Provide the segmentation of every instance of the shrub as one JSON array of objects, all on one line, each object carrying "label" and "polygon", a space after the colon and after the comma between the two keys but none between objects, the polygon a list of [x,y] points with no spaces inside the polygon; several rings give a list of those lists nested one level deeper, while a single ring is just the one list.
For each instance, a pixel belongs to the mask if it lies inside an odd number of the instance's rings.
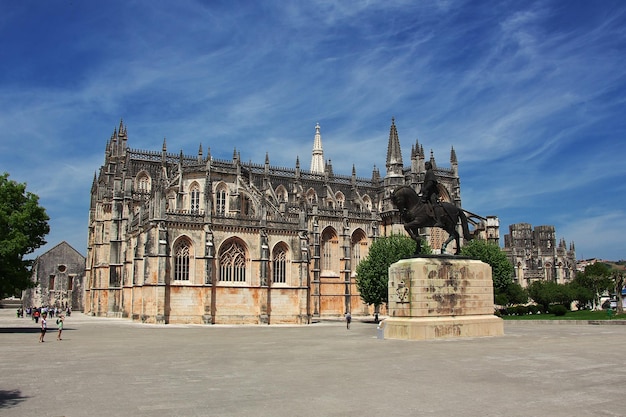
[{"label": "shrub", "polygon": [[521,305],[515,307],[515,313],[520,316],[527,315],[529,311],[528,307]]},{"label": "shrub", "polygon": [[540,307],[532,304],[528,306],[529,313],[535,315],[533,314],[538,314],[540,311]]},{"label": "shrub", "polygon": [[552,307],[551,305],[549,311],[556,316],[563,316],[567,313],[568,309],[565,306],[561,305],[553,305]]}]

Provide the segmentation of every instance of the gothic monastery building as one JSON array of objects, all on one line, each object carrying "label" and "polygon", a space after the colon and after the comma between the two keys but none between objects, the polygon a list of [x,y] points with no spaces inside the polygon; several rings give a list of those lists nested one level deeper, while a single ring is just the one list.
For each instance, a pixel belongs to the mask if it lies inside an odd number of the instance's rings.
[{"label": "gothic monastery building", "polygon": [[[417,142],[412,146],[410,165],[404,166],[396,125],[392,118],[389,134],[385,176],[375,167],[370,178],[357,177],[354,166],[351,175],[335,175],[329,161],[324,160],[319,123],[316,128],[310,170],[302,169],[298,157],[292,169],[273,167],[267,154],[264,163],[244,163],[237,149],[230,160],[213,158],[209,150],[205,156],[201,147],[195,156],[167,152],[165,140],[160,151],[131,149],[125,125],[122,121],[106,144],[104,164],[94,178],[91,193],[85,290],[85,313],[99,316],[126,317],[149,323],[205,323],[210,324],[309,323],[317,318],[342,316],[348,311],[357,316],[371,314],[372,309],[361,301],[355,283],[355,268],[377,237],[404,232],[398,213],[389,201],[390,193],[399,185],[408,184],[419,190],[423,181],[425,157],[423,147]],[[431,150],[430,159],[441,184],[441,197],[461,207],[461,193],[457,157],[452,147],[449,167],[438,167]],[[476,232],[495,239],[499,236],[497,219],[474,216]],[[445,236],[437,229],[424,231],[433,248],[438,247]]]},{"label": "gothic monastery building", "polygon": [[504,238],[504,251],[514,268],[514,280],[523,287],[528,287],[532,282],[542,280],[555,282],[559,284],[567,284],[575,278],[577,265],[574,242],[570,242],[569,248],[564,239],[560,239],[557,245],[555,227],[550,225],[537,226],[533,228],[531,224],[525,223],[518,223],[509,226],[509,233]]}]

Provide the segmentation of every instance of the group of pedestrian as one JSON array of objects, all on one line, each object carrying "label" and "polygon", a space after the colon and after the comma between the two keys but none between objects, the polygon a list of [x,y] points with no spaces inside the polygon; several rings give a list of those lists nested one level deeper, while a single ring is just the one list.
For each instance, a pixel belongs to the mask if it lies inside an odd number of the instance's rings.
[{"label": "group of pedestrian", "polygon": [[[71,309],[68,305],[63,308],[47,306],[40,307],[28,307],[25,309],[26,315],[31,317],[34,322],[39,323],[39,318],[45,313],[49,317],[57,317],[65,313],[65,315],[69,317],[71,314]],[[17,313],[17,317],[24,317],[24,310],[18,307]]]},{"label": "group of pedestrian", "polygon": [[[47,312],[41,313],[41,330],[39,339],[39,343],[44,342],[44,338],[47,331],[47,323],[48,321]],[[62,340],[62,333],[64,326],[64,322],[65,316],[61,313],[56,320],[57,329],[58,331],[57,336],[57,340]]]}]

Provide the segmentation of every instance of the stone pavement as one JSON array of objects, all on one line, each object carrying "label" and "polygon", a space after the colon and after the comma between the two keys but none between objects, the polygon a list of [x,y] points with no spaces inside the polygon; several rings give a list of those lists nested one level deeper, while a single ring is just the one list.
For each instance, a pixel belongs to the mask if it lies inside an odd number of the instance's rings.
[{"label": "stone pavement", "polygon": [[17,319],[13,310],[0,310],[0,415],[5,417],[78,416],[265,416],[280,417],[335,416],[340,417],[399,416],[626,416],[626,403],[622,398],[626,382],[624,351],[626,344],[626,326],[505,324],[505,337],[420,341],[380,340],[375,324],[355,320],[347,331],[343,322],[324,322],[306,326],[255,326],[145,325],[122,319],[94,318],[75,313],[67,319],[63,341],[57,341],[54,330],[47,333],[45,343],[38,343],[38,327],[29,318]]}]

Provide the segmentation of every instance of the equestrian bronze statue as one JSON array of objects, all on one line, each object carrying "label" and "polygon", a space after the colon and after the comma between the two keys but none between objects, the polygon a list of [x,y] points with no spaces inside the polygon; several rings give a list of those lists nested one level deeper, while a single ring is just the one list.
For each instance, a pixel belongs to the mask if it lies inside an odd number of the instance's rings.
[{"label": "equestrian bronze statue", "polygon": [[[426,227],[435,227],[437,223],[441,224],[441,228],[449,234],[449,238],[442,244],[441,253],[444,254],[447,246],[453,239],[456,241],[456,255],[460,255],[460,235],[457,230],[457,226],[460,220],[465,240],[470,240],[471,236],[469,230],[467,218],[463,210],[450,203],[444,202],[431,205],[427,202],[423,202],[421,198],[411,186],[401,186],[392,193],[391,200],[394,205],[398,208],[405,229],[417,245],[415,255],[419,255],[421,250],[421,238],[419,235],[419,228]],[[436,215],[432,212],[436,210]]]}]

